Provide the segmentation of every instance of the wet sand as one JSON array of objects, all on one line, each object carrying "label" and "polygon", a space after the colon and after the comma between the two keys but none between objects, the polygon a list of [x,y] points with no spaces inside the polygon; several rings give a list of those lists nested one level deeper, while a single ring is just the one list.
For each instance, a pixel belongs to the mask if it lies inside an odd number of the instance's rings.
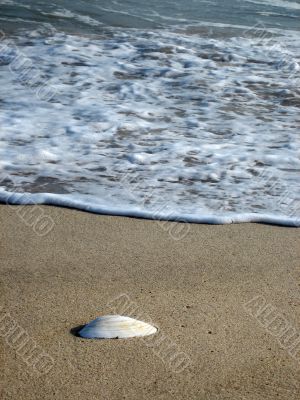
[{"label": "wet sand", "polygon": [[[219,226],[203,225],[190,225],[187,236],[176,242],[170,234],[173,224],[127,218],[103,216],[54,207],[41,207],[42,213],[54,220],[53,230],[41,237],[34,218],[29,221],[22,207],[0,205],[0,258],[0,354],[1,370],[0,399],[28,400],[39,399],[148,399],[249,400],[300,399],[300,297],[300,229],[252,224]],[[159,333],[150,339],[108,340],[84,340],[76,336],[76,328],[97,316],[121,311],[154,323],[159,329]],[[25,337],[29,346],[37,346],[31,359],[24,350]],[[294,332],[290,341],[284,339],[284,332]]]}]

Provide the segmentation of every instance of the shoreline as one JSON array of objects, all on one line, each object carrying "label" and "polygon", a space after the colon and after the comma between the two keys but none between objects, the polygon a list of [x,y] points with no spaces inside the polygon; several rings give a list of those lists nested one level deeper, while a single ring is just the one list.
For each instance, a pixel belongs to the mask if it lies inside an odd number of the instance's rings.
[{"label": "shoreline", "polygon": [[53,206],[60,207],[93,213],[93,214],[120,217],[138,218],[139,219],[172,222],[182,222],[190,224],[205,224],[220,225],[229,224],[252,223],[258,223],[270,225],[300,228],[300,216],[285,215],[250,213],[225,213],[221,215],[209,214],[200,215],[184,214],[178,214],[172,211],[167,213],[160,211],[160,208],[150,211],[146,210],[132,209],[125,210],[120,208],[107,207],[83,201],[79,201],[68,198],[66,194],[40,193],[27,193],[9,192],[1,189],[0,194],[0,204],[13,205]]},{"label": "shoreline", "polygon": [[[295,335],[300,335],[300,299],[299,295],[300,275],[300,237],[298,229],[258,224],[206,225],[189,224],[190,229],[182,240],[174,240],[169,232],[175,223],[168,222],[162,227],[157,221],[98,215],[70,209],[47,206],[37,206],[55,223],[47,235],[40,235],[34,221],[22,218],[24,212],[36,208],[30,207],[0,205],[0,221],[1,227],[0,302],[0,347],[2,390],[4,399],[69,399],[87,396],[97,399],[177,399],[230,400],[287,399],[299,399],[300,385],[298,380],[300,353],[297,342],[290,343],[284,342],[284,332],[277,331],[283,327],[295,330]],[[160,334],[147,341],[138,339],[97,341],[80,339],[73,334],[75,328],[98,316],[111,313],[129,313],[158,327]],[[15,336],[4,328],[3,320],[24,330],[34,345],[54,361],[49,370],[25,357]],[[183,369],[178,371],[172,367],[172,361],[177,354],[185,354],[187,363]],[[259,308],[269,309],[269,313],[254,314]],[[270,315],[281,322],[273,327]]]}]

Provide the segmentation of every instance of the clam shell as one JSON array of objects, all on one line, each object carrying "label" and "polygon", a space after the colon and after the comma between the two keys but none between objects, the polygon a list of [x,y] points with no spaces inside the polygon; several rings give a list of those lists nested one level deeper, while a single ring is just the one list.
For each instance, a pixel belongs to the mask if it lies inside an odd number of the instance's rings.
[{"label": "clam shell", "polygon": [[157,328],[147,323],[126,316],[114,315],[109,315],[105,316],[99,317],[85,325],[79,332],[79,335],[84,338],[112,339],[115,338],[126,338],[146,336],[151,335],[157,332]]}]

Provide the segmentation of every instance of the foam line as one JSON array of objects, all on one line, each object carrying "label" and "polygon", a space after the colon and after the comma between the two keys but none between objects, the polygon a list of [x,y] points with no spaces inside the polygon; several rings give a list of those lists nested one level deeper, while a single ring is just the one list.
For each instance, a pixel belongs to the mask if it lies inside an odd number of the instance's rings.
[{"label": "foam line", "polygon": [[234,213],[219,215],[201,215],[179,214],[174,213],[170,214],[159,213],[134,209],[122,209],[111,207],[111,208],[83,201],[78,201],[64,195],[53,194],[49,193],[40,193],[36,194],[11,192],[0,190],[0,202],[12,205],[47,205],[58,206],[77,209],[93,213],[105,215],[121,216],[138,218],[155,220],[205,224],[214,224],[218,225],[236,223],[260,223],[284,226],[293,227],[300,227],[300,218],[287,216],[250,213],[246,213],[242,214]]}]

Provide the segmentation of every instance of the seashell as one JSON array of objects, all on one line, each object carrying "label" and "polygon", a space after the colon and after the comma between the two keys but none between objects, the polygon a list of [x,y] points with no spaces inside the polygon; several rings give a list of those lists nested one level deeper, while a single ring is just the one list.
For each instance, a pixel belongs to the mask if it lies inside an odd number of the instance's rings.
[{"label": "seashell", "polygon": [[146,336],[151,335],[157,332],[157,328],[147,323],[126,316],[114,315],[109,315],[105,316],[99,317],[85,325],[79,332],[79,335],[84,338],[112,339],[123,338],[128,338]]}]

